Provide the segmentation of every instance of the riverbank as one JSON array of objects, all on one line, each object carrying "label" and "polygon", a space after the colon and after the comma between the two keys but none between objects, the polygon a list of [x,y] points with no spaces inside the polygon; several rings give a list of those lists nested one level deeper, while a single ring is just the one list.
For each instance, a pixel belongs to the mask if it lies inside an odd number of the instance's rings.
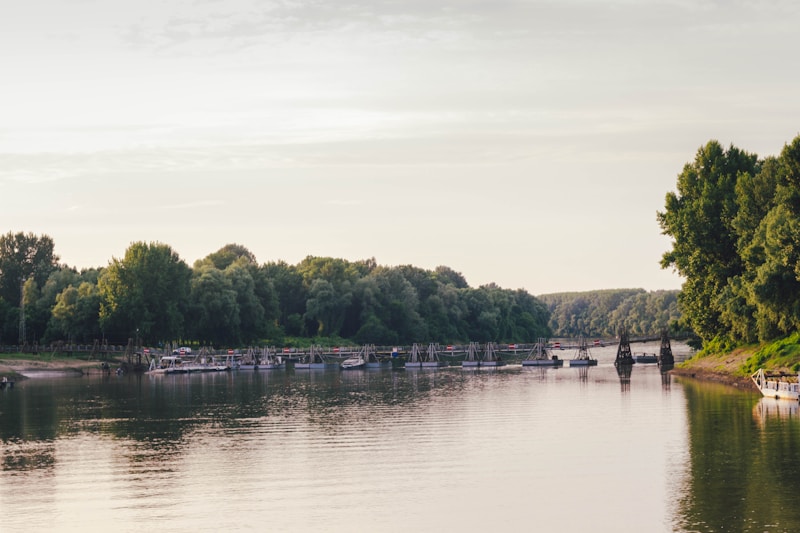
[{"label": "riverbank", "polygon": [[[68,357],[41,355],[0,354],[0,378],[4,377],[15,380],[39,377],[46,377],[54,375],[83,375],[103,372],[103,362],[96,359],[84,359],[77,357]],[[119,364],[113,360],[105,362],[113,369]]]}]

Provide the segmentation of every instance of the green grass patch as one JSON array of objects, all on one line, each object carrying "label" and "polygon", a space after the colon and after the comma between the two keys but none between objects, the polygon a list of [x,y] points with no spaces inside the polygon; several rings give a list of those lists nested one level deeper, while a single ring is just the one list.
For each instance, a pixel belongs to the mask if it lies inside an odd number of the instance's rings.
[{"label": "green grass patch", "polygon": [[800,331],[788,337],[761,346],[745,363],[743,367],[743,371],[751,374],[761,368],[768,370],[789,370],[793,372],[800,372]]},{"label": "green grass patch", "polygon": [[59,352],[54,354],[50,352],[29,353],[13,352],[11,353],[0,353],[0,362],[5,361],[35,361],[48,363],[51,362],[61,362],[66,363],[78,361],[91,361],[89,360],[103,361],[96,356],[91,360],[88,353],[84,353],[76,352],[71,355]]}]

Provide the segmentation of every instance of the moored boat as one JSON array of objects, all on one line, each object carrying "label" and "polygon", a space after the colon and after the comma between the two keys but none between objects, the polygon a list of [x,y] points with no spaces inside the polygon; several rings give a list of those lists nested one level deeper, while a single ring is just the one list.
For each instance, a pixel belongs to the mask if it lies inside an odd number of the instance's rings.
[{"label": "moored boat", "polygon": [[355,369],[364,368],[366,364],[365,359],[361,355],[357,355],[359,356],[351,357],[346,359],[340,363],[340,368],[343,370]]},{"label": "moored boat", "polygon": [[800,399],[800,375],[777,374],[773,375],[768,374],[762,369],[760,369],[752,374],[751,378],[763,396],[781,399],[797,400]]},{"label": "moored boat", "polygon": [[656,354],[640,353],[642,354],[635,354],[634,357],[636,363],[650,363],[654,364],[658,362],[658,358]]}]

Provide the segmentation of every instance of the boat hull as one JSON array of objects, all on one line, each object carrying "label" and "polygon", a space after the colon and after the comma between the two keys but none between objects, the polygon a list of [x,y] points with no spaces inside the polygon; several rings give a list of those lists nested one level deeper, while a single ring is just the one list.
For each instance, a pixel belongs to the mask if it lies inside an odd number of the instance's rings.
[{"label": "boat hull", "polygon": [[351,358],[344,361],[339,365],[342,370],[350,370],[361,369],[365,367],[366,363],[363,358]]},{"label": "boat hull", "polygon": [[534,359],[532,360],[524,360],[521,362],[522,366],[548,367],[563,367],[563,359],[552,360],[554,359],[542,360],[538,360]]},{"label": "boat hull", "polygon": [[335,363],[297,363],[293,366],[297,370],[339,370],[339,365]]},{"label": "boat hull", "polygon": [[238,370],[256,370],[254,371],[263,370],[280,370],[285,369],[285,363],[265,363],[267,364],[251,365],[241,365]]}]

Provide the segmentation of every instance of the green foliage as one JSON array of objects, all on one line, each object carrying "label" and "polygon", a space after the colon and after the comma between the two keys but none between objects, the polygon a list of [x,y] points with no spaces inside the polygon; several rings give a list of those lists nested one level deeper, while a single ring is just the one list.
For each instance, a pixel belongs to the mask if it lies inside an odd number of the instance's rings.
[{"label": "green foliage", "polygon": [[[122,259],[113,259],[107,268],[79,273],[68,268],[56,269],[41,286],[32,277],[25,284],[25,300],[30,323],[41,340],[65,339],[88,342],[102,335],[120,345],[135,337],[148,344],[188,339],[200,345],[227,346],[269,343],[296,343],[301,339],[340,344],[365,343],[390,345],[417,342],[528,342],[551,334],[548,324],[550,314],[545,304],[523,290],[507,290],[493,284],[471,289],[462,274],[442,265],[431,271],[408,265],[394,267],[378,266],[374,259],[353,262],[337,258],[308,256],[296,266],[280,262],[257,265],[252,254],[241,245],[230,244],[200,260],[191,269],[165,244],[133,242]],[[18,321],[18,308],[0,299],[4,336]]]},{"label": "green foliage", "polygon": [[595,291],[547,294],[538,297],[546,305],[550,315],[549,325],[556,337],[577,337],[581,336],[600,337],[615,336],[620,329],[626,329],[632,336],[657,335],[662,329],[678,323],[682,317],[678,307],[678,291],[658,291],[648,292],[641,289],[614,289]]},{"label": "green foliage", "polygon": [[672,250],[663,255],[662,266],[676,268],[686,279],[679,299],[687,322],[707,345],[715,338],[727,338],[733,343],[751,343],[757,340],[768,341],[791,334],[800,328],[800,141],[798,137],[783,149],[780,156],[758,161],[756,157],[732,147],[726,152],[714,140],[699,150],[694,162],[686,165],[678,178],[678,192],[667,194],[665,211],[657,214],[663,233],[674,238]]},{"label": "green foliage", "polygon": [[747,374],[752,374],[760,368],[767,370],[774,369],[784,369],[789,368],[796,372],[800,367],[800,331],[789,336],[764,345],[757,350],[747,361],[741,370]]},{"label": "green foliage", "polygon": [[731,146],[727,151],[714,140],[698,150],[694,161],[684,166],[683,172],[678,176],[677,191],[666,194],[666,211],[657,213],[657,217],[663,233],[673,238],[673,249],[663,255],[662,266],[674,268],[687,279],[680,297],[682,307],[693,330],[705,341],[725,331],[718,296],[730,279],[740,275],[745,270],[737,250],[737,239],[733,222],[737,214],[736,187],[738,177],[743,174],[754,174],[758,167],[757,157]]},{"label": "green foliage", "polygon": [[54,241],[48,236],[44,235],[40,237],[32,233],[16,233],[10,232],[0,237],[0,297],[13,306],[20,302],[21,290],[21,282],[31,279],[39,286],[43,286],[52,272],[57,269],[58,256],[54,254]]},{"label": "green foliage", "polygon": [[120,341],[137,336],[146,342],[153,343],[180,339],[184,334],[184,318],[188,310],[191,270],[170,247],[164,244],[136,242],[128,248],[122,260],[114,259],[98,280],[101,301],[99,317],[101,326],[109,337]]}]

